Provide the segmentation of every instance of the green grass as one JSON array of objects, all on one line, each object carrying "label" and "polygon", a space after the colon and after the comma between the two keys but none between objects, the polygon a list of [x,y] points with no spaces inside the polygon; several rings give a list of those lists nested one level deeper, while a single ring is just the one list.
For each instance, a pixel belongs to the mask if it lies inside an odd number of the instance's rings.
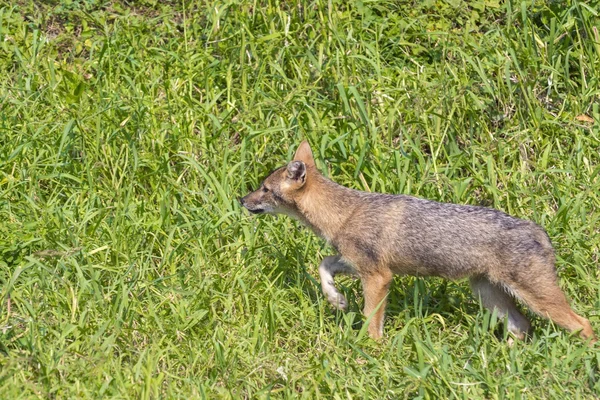
[{"label": "green grass", "polygon": [[155,1],[57,0],[0,2],[0,398],[421,398],[591,398],[600,396],[600,352],[535,315],[533,339],[507,346],[502,325],[475,302],[466,283],[406,277],[395,278],[382,342],[371,341],[362,328],[360,283],[349,279],[338,280],[351,305],[348,314],[334,313],[326,303],[315,278],[319,260],[334,250],[290,218],[250,217],[235,200],[256,186],[271,169],[288,161],[302,138],[311,141],[320,168],[339,183],[364,190],[405,193],[442,201],[491,206],[544,225],[556,247],[560,282],[576,309],[600,332],[600,259],[600,2],[483,0],[373,1]]}]

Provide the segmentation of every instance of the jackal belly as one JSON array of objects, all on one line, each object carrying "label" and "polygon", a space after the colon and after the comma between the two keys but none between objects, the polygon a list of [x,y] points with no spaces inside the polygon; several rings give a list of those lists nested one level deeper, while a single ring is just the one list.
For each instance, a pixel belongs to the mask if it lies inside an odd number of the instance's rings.
[{"label": "jackal belly", "polygon": [[[498,256],[489,251],[485,252],[477,249],[465,249],[461,254],[454,251],[446,251],[444,247],[432,249],[427,247],[419,249],[411,248],[411,250],[398,253],[391,257],[388,266],[394,273],[403,275],[424,276],[436,276],[454,280],[481,274],[487,275],[490,269],[497,268],[508,267],[502,265]],[[487,252],[487,257],[482,254]]]}]

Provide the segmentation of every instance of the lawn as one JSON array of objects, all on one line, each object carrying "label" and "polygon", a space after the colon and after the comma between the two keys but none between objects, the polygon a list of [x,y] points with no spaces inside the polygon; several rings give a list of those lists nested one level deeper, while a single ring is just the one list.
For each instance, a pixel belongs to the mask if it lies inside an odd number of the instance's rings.
[{"label": "lawn", "polygon": [[543,225],[556,247],[559,280],[574,308],[600,330],[600,1],[431,0],[280,0],[250,1],[0,0],[0,398],[358,398],[571,399],[600,397],[600,351],[544,319],[529,314],[535,327],[531,339],[509,346],[502,321],[480,307],[466,282],[397,277],[391,290],[383,340],[370,340],[363,326],[361,283],[346,277],[336,282],[351,304],[347,313],[334,312],[319,291],[317,266],[334,249],[288,217],[251,216],[236,202],[274,168],[288,161],[302,139],[310,140],[320,169],[337,182],[360,190],[408,194],[440,201],[489,206]]}]

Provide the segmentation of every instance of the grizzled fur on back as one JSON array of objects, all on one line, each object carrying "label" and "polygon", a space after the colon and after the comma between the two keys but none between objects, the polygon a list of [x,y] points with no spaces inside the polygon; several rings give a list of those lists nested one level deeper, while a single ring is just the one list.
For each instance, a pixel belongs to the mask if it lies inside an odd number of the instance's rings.
[{"label": "grizzled fur on back", "polygon": [[522,338],[530,327],[529,322],[518,310],[511,295],[516,296],[541,315],[572,331],[580,330],[583,337],[595,339],[589,322],[572,311],[557,283],[554,252],[549,237],[543,229],[533,222],[516,218],[494,209],[465,205],[448,204],[409,196],[362,192],[341,186],[321,175],[317,169],[308,142],[303,142],[298,149],[293,161],[271,173],[257,190],[240,199],[243,206],[253,213],[282,213],[298,219],[331,244],[339,254],[324,259],[319,268],[323,292],[334,307],[345,309],[347,302],[335,287],[333,278],[337,274],[354,274],[361,278],[365,294],[365,315],[371,318],[369,333],[374,339],[381,336],[385,301],[393,274],[408,274],[418,276],[439,276],[451,279],[469,278],[474,291],[487,308],[496,310],[500,316],[507,318],[510,331]]},{"label": "grizzled fur on back", "polygon": [[[475,273],[494,274],[493,268],[517,269],[526,254],[547,258],[552,265],[553,250],[546,232],[533,222],[517,219],[497,210],[481,207],[450,204],[426,200],[404,195],[367,194],[361,198],[370,206],[357,209],[355,216],[361,216],[360,222],[353,218],[345,222],[343,240],[349,240],[359,247],[377,264],[385,256],[385,262],[398,267],[400,273],[425,276],[433,275],[455,279],[466,277]],[[394,226],[396,230],[388,231],[387,226]],[[351,234],[361,228],[359,235]],[[336,246],[336,238],[332,238],[332,244]]]}]

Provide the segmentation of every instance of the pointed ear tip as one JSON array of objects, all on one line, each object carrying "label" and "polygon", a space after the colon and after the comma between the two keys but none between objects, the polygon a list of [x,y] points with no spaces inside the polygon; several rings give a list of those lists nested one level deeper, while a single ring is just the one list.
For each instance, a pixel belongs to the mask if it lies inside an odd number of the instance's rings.
[{"label": "pointed ear tip", "polygon": [[312,153],[312,150],[309,142],[306,139],[302,141],[298,147],[298,149],[304,148],[302,149],[307,150],[311,153]]},{"label": "pointed ear tip", "polygon": [[294,156],[294,160],[299,160],[304,162],[308,166],[314,165],[314,159],[313,155],[312,150],[307,140],[303,140],[297,148]]}]

